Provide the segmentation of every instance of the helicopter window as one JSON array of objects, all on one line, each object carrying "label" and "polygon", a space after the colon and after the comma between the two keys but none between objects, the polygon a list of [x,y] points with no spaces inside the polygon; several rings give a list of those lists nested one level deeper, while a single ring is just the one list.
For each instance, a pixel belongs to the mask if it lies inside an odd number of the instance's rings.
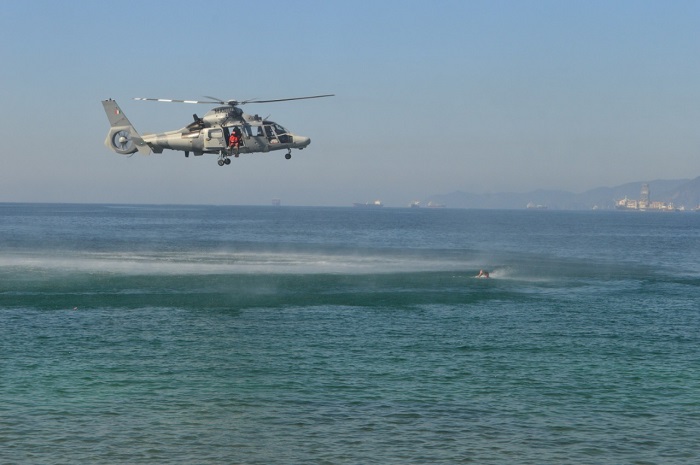
[{"label": "helicopter window", "polygon": [[278,124],[274,124],[273,127],[274,125],[275,132],[279,135],[287,133],[287,132],[288,131]]},{"label": "helicopter window", "polygon": [[258,126],[251,126],[248,125],[244,126],[244,131],[248,137],[259,136],[263,136],[263,132],[262,127]]}]

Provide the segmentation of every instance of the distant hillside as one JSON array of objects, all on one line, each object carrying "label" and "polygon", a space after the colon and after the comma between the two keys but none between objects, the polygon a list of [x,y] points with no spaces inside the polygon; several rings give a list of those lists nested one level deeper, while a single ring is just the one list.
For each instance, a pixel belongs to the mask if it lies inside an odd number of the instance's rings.
[{"label": "distant hillside", "polygon": [[570,210],[589,210],[594,208],[607,209],[613,209],[616,201],[625,197],[632,199],[639,199],[642,185],[648,183],[651,201],[673,202],[676,207],[684,206],[688,209],[697,207],[700,203],[700,177],[694,179],[641,181],[610,188],[606,187],[601,187],[577,194],[565,191],[551,190],[537,190],[526,193],[507,193],[477,194],[458,191],[446,194],[437,194],[426,199],[424,203],[431,202],[438,204],[443,204],[450,208],[499,209],[523,209],[529,204],[545,207],[549,209]]}]

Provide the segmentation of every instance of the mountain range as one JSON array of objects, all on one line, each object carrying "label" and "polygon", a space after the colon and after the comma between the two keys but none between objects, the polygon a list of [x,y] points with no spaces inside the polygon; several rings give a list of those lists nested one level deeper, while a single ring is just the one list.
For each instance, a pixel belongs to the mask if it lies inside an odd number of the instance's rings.
[{"label": "mountain range", "polygon": [[624,184],[616,187],[600,187],[580,193],[575,193],[559,190],[536,190],[525,193],[501,193],[479,194],[457,191],[445,194],[437,194],[426,199],[426,203],[431,202],[435,205],[444,205],[450,208],[503,209],[524,209],[529,205],[548,209],[569,210],[614,209],[616,201],[626,197],[630,199],[639,199],[641,195],[642,184],[647,184],[649,188],[649,200],[671,203],[677,208],[693,209],[700,206],[700,177],[692,179],[643,181]]}]

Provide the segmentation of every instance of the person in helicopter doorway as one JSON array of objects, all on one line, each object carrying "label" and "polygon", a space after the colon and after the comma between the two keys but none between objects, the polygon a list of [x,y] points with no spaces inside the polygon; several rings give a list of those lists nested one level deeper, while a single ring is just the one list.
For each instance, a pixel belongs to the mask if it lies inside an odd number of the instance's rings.
[{"label": "person in helicopter doorway", "polygon": [[229,139],[229,151],[235,154],[235,158],[239,156],[239,152],[241,137],[242,135],[240,129],[236,126],[231,133]]}]

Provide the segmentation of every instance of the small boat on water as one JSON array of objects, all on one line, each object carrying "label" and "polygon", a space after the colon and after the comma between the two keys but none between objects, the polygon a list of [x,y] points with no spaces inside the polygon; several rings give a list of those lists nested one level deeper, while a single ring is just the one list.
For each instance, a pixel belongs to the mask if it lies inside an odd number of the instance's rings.
[{"label": "small boat on water", "polygon": [[446,205],[444,204],[437,203],[430,201],[427,205],[428,208],[446,208]]},{"label": "small boat on water", "polygon": [[373,201],[375,202],[358,203],[354,203],[353,205],[354,207],[365,208],[372,208],[383,207],[382,201],[378,200]]}]

